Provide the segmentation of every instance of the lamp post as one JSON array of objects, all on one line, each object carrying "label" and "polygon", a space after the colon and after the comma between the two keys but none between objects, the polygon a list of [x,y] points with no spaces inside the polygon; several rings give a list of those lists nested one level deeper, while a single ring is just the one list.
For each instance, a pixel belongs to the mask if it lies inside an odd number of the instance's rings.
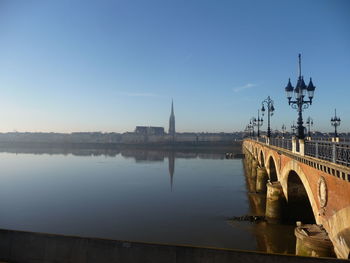
[{"label": "lamp post", "polygon": [[[248,126],[250,125],[246,125],[244,132],[246,133],[250,132],[250,130]],[[250,134],[249,135],[250,137]]]},{"label": "lamp post", "polygon": [[[291,85],[290,78],[287,85],[285,89],[289,105],[291,105],[292,108],[297,109],[298,113],[297,126],[298,132],[297,136],[300,140],[305,138],[303,123],[302,115],[302,111],[307,108],[312,104],[312,100],[314,95],[315,87],[312,82],[311,77],[307,87],[305,83],[302,75],[301,74],[301,54],[299,54],[299,75],[296,87],[295,88]],[[309,99],[308,101],[304,99],[307,94]],[[295,100],[292,100],[293,92],[294,90],[294,94]]]},{"label": "lamp post", "polygon": [[283,123],[282,128],[282,138],[284,138],[284,136],[286,129],[286,127]]},{"label": "lamp post", "polygon": [[306,123],[308,126],[308,137],[311,138],[311,126],[313,126],[313,119],[310,117],[308,117]]},{"label": "lamp post", "polygon": [[264,119],[260,118],[259,114],[260,116],[260,110],[258,110],[258,118],[256,120],[256,125],[258,130],[257,131],[257,137],[260,137],[260,128],[263,124],[263,120]]},{"label": "lamp post", "polygon": [[266,104],[267,109],[268,121],[267,136],[269,139],[271,135],[270,122],[270,116],[272,116],[275,109],[273,104],[274,104],[273,100],[272,100],[269,95],[263,102],[262,100],[262,109],[261,107],[262,114],[264,117],[265,109],[264,104]]},{"label": "lamp post", "polygon": [[331,118],[331,125],[334,126],[335,129],[334,136],[336,139],[338,136],[337,131],[337,127],[340,126],[341,119],[340,118],[336,116],[336,110],[335,108],[335,113],[334,117]]},{"label": "lamp post", "polygon": [[250,120],[250,124],[252,129],[252,134],[253,138],[255,135],[254,126],[256,126],[257,125],[256,120],[255,116],[254,118],[253,116]]},{"label": "lamp post", "polygon": [[253,136],[252,135],[252,126],[249,122],[247,126],[246,127],[246,128],[249,133],[249,137]]},{"label": "lamp post", "polygon": [[250,133],[250,137],[252,137],[253,136],[254,128],[252,124],[247,125],[249,126]]},{"label": "lamp post", "polygon": [[295,135],[295,131],[297,127],[295,126],[294,121],[292,125],[291,124],[292,135]]}]

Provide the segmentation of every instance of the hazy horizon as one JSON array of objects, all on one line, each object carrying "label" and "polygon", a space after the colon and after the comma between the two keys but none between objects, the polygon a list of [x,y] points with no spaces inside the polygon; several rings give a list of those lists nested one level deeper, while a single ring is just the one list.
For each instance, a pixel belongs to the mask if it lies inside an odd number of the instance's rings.
[{"label": "hazy horizon", "polygon": [[[298,73],[297,66],[297,54],[302,53],[302,72],[307,84],[311,76],[316,87],[313,104],[303,112],[304,122],[309,115],[314,119],[313,131],[333,132],[330,121],[336,107],[342,121],[338,132],[346,132],[350,127],[348,99],[350,95],[350,30],[350,2],[345,0],[279,1],[275,0],[259,1],[163,1],[158,0],[142,1],[89,1],[39,1],[3,0],[0,4],[0,123],[0,132],[26,131],[35,132],[120,132],[133,131],[136,126],[160,126],[168,130],[171,102],[174,98],[176,125],[177,132],[224,132],[243,131],[252,116],[256,117],[262,101],[269,95],[274,100],[276,111],[271,120],[271,130],[281,130],[282,123],[286,125],[288,132],[298,113],[288,105],[284,90],[289,77],[295,87]],[[266,131],[266,116],[262,129]]]},{"label": "hazy horizon", "polygon": [[[0,133],[51,133],[64,134],[85,133],[101,133],[105,134],[112,133],[117,133],[121,134],[129,132],[134,132],[134,128],[133,130],[127,131],[116,131],[110,130],[112,131],[95,130],[85,131],[87,130],[67,131],[28,131],[20,131],[16,130],[8,131],[1,131],[0,129]],[[232,133],[246,133],[248,132],[243,130],[223,131],[199,131],[185,130],[183,131],[179,130],[181,131],[176,131],[176,133],[218,133],[216,134],[223,133],[229,134]],[[312,133],[316,132],[317,133],[327,133],[332,134],[334,133],[334,129],[332,130],[327,131],[317,130],[311,130]],[[271,130],[272,134],[277,130],[279,133],[283,133],[281,128],[279,129],[273,129]],[[287,129],[285,133],[290,134],[292,133],[291,129]],[[261,135],[262,134],[266,134],[267,131],[263,129],[264,130],[260,130]],[[339,134],[348,133],[350,133],[347,131],[339,131]],[[257,133],[257,127],[253,130]],[[168,134],[168,132],[165,128],[165,133]]]}]

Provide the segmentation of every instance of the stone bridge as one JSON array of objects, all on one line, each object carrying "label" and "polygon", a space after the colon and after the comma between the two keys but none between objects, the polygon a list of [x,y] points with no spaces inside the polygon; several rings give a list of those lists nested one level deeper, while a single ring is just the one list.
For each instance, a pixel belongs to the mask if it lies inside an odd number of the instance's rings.
[{"label": "stone bridge", "polygon": [[[281,201],[276,210],[271,210],[271,202],[275,202],[270,198],[270,204],[266,202],[266,217],[272,219],[286,218],[304,223],[314,223],[326,231],[330,240],[333,245],[335,254],[339,258],[350,259],[350,169],[347,162],[350,157],[350,153],[336,148],[336,144],[329,143],[330,148],[327,152],[331,154],[326,158],[322,158],[324,150],[322,144],[309,143],[302,141],[297,146],[295,141],[283,141],[272,143],[272,141],[265,141],[246,138],[243,143],[243,152],[250,164],[252,175],[256,177],[256,192],[267,192],[267,197],[280,189],[281,198],[285,200],[285,209],[280,208]],[[339,156],[344,160],[337,161]]]}]

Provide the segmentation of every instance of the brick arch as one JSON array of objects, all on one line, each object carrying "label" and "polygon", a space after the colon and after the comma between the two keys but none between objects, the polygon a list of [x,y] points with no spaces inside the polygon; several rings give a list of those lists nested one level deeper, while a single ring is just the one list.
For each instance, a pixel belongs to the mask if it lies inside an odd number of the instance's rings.
[{"label": "brick arch", "polygon": [[258,153],[258,160],[260,167],[266,167],[265,162],[266,162],[265,153],[262,146],[261,148],[260,146]]},{"label": "brick arch", "polygon": [[316,200],[317,196],[315,196],[306,175],[299,164],[298,164],[292,160],[287,163],[284,166],[280,174],[279,180],[282,186],[283,192],[288,202],[288,177],[291,171],[294,171],[299,177],[305,189],[310,202],[313,213],[317,224],[321,224],[321,219],[318,212],[318,203]]},{"label": "brick arch", "polygon": [[280,172],[278,168],[279,166],[279,162],[278,162],[276,157],[273,151],[269,150],[271,151],[268,151],[267,156],[265,153],[266,158],[265,159],[265,165],[267,172],[270,178],[271,171],[270,168],[270,157],[273,161],[276,169],[276,172],[277,180],[280,181]]}]

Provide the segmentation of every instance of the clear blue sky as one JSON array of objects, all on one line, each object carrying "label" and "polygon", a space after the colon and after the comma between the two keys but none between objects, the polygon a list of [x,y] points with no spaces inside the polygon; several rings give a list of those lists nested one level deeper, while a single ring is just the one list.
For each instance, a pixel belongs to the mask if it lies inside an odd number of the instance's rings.
[{"label": "clear blue sky", "polygon": [[331,131],[330,120],[336,107],[342,121],[339,131],[349,131],[350,124],[350,0],[262,1],[146,0],[99,1],[75,0],[45,1],[27,0],[0,0],[0,131],[48,131],[57,132],[88,131],[121,132],[133,130],[136,125],[148,125],[168,127],[171,99],[174,99],[177,131],[230,131],[242,130],[261,105],[261,101],[269,95],[274,99],[276,112],[272,119],[272,129],[280,128],[283,122],[289,127],[298,114],[288,106],[284,92],[289,76],[295,86],[297,75],[297,54],[303,53],[303,74],[307,80],[311,76],[316,87],[314,103],[303,115],[313,117],[316,130]]}]

